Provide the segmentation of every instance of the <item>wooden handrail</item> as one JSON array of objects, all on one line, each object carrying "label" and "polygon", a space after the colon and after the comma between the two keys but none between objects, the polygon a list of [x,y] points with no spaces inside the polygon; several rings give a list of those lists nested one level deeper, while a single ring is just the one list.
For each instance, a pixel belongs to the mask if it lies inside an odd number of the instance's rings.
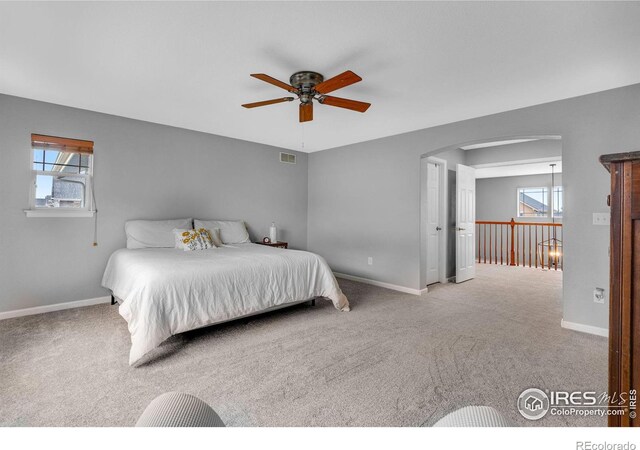
[{"label": "wooden handrail", "polygon": [[[562,223],[540,222],[528,222],[514,221],[515,226],[516,225],[541,226],[549,226],[562,227]],[[490,225],[511,225],[511,221],[476,221],[475,224]]]},{"label": "wooden handrail", "polygon": [[[562,269],[562,248],[558,244],[562,239],[562,223],[548,222],[516,222],[514,218],[509,221],[476,221],[477,233],[477,261],[492,264],[506,264],[512,266],[519,266],[538,267],[558,270],[558,268]],[[503,246],[506,242],[506,253]]]}]

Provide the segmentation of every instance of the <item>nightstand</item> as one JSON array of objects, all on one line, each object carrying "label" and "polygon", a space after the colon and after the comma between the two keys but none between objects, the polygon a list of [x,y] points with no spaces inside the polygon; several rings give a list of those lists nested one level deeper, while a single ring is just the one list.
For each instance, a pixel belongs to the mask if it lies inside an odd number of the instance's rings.
[{"label": "nightstand", "polygon": [[268,243],[260,242],[254,242],[257,244],[273,247],[279,248],[288,249],[288,243],[279,241],[280,242],[272,242]]}]

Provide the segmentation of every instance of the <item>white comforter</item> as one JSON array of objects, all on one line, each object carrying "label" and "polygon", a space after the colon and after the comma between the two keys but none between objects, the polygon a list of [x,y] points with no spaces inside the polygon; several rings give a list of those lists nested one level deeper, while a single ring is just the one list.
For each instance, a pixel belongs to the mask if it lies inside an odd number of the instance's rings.
[{"label": "white comforter", "polygon": [[255,244],[241,244],[200,251],[185,251],[174,249],[155,248],[131,250],[123,249],[114,252],[108,262],[101,284],[123,301],[118,310],[128,323],[132,344],[129,361],[131,365],[172,335],[212,324],[255,313],[280,305],[320,297],[330,298],[336,308],[343,311],[349,311],[349,303],[339,287],[324,258],[309,252],[279,249]]}]

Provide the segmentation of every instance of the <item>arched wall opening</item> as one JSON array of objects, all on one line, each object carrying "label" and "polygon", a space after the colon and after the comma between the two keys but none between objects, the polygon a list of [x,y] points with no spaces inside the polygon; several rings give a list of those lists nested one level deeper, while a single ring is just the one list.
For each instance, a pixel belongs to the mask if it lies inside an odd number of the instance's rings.
[{"label": "arched wall opening", "polygon": [[[497,167],[503,177],[517,166],[540,173],[539,177],[548,177],[547,172],[540,172],[542,167],[550,173],[549,163],[561,165],[562,151],[561,135],[551,134],[549,135],[510,135],[456,143],[427,152],[420,156],[420,287],[425,288],[436,279],[440,283],[450,282],[455,275],[455,207],[456,164],[481,167],[485,174],[489,174],[490,167]],[[434,243],[429,230],[428,218],[433,215],[433,207],[430,211],[429,195],[433,198],[433,183],[429,184],[429,173],[434,173],[434,166],[438,166],[439,202],[438,208],[442,230],[437,244]],[[433,251],[437,251],[439,267],[437,277],[433,272]],[[491,157],[480,158],[481,152]],[[547,149],[542,149],[542,143],[546,144]],[[516,193],[512,197],[516,204]],[[517,209],[513,207],[514,217]],[[486,161],[490,162],[485,164],[477,164]],[[472,163],[467,165],[467,159]]]}]

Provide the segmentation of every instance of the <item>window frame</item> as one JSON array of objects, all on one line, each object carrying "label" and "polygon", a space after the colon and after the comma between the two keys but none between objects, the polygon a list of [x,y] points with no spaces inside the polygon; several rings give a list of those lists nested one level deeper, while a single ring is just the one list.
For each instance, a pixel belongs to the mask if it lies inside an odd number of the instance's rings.
[{"label": "window frame", "polygon": [[556,206],[555,203],[555,198],[553,190],[558,189],[559,187],[562,197],[562,205],[564,208],[564,189],[563,185],[557,185],[552,188],[550,193],[551,197],[550,206],[551,206],[550,211],[550,217],[554,218],[555,217],[556,220],[563,220],[564,210],[561,211],[559,216],[554,216],[554,211]]},{"label": "window frame", "polygon": [[[552,219],[555,205],[554,206],[553,190],[560,188],[562,193],[563,201],[564,205],[564,189],[562,185],[557,185],[552,187],[550,186],[520,186],[516,188],[516,219]],[[547,211],[545,215],[535,216],[521,216],[519,207],[520,201],[520,194],[521,190],[534,190],[536,189],[545,190],[547,199]],[[562,220],[564,211],[563,211],[561,215],[554,218],[557,220]]]},{"label": "window frame", "polygon": [[[521,219],[542,219],[550,217],[548,212],[549,192],[549,186],[526,186],[524,187],[516,187],[516,218]],[[547,203],[547,211],[545,215],[531,216],[524,216],[520,215],[520,195],[522,190],[537,190],[535,189],[544,190]]]},{"label": "window frame", "polygon": [[[62,151],[52,149],[48,150],[44,147],[40,147],[32,145],[29,153],[30,157],[29,159],[30,177],[31,175],[29,194],[29,208],[24,211],[28,217],[93,217],[95,213],[93,202],[93,183],[94,153],[87,154],[88,158],[87,174],[79,173],[50,171],[34,169],[36,154],[36,150],[49,151]],[[57,177],[71,176],[85,179],[84,206],[79,208],[49,207],[36,206],[36,193],[37,175]],[[82,155],[83,153],[75,151],[70,151],[66,153],[74,153]]]}]

